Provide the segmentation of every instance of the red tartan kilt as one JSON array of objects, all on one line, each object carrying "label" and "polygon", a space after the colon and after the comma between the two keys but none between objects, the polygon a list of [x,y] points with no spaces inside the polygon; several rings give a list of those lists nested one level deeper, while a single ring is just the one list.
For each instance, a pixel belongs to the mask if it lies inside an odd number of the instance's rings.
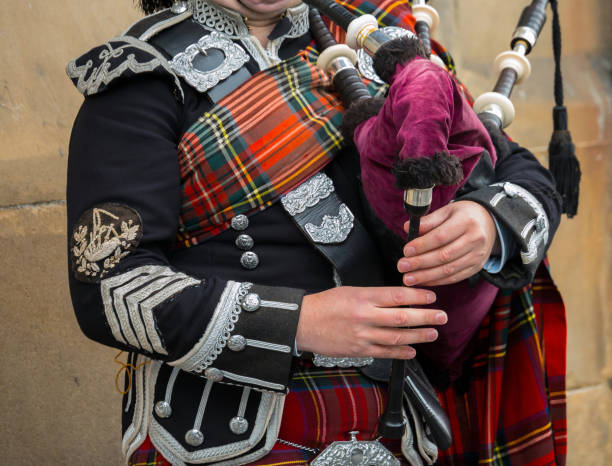
[{"label": "red tartan kilt", "polygon": [[[286,397],[280,431],[279,438],[306,447],[321,450],[336,440],[348,440],[350,431],[359,431],[358,440],[373,440],[378,437],[377,430],[378,419],[386,403],[386,386],[374,383],[354,369],[333,369],[313,367],[310,362],[300,362],[293,376],[289,393]],[[283,464],[306,465],[317,455],[311,452],[277,442],[271,452],[263,458],[251,464],[259,466]],[[146,442],[133,454],[130,464],[136,466],[165,466],[169,464],[153,446],[147,436]],[[400,440],[383,442],[401,461],[402,466],[406,464],[401,455]]]}]

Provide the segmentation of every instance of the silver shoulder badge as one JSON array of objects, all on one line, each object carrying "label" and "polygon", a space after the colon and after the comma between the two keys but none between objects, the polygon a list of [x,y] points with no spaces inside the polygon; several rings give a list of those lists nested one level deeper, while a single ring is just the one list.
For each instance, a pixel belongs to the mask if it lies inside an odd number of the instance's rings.
[{"label": "silver shoulder badge", "polygon": [[[197,43],[189,45],[184,51],[177,54],[169,63],[172,70],[178,75],[182,77],[192,86],[200,92],[204,92],[214,87],[221,81],[228,78],[232,73],[240,69],[243,65],[249,61],[249,56],[241,46],[235,43],[227,35],[214,31],[209,34],[199,39]],[[194,60],[200,55],[207,55],[207,50],[216,49],[223,51],[224,57],[222,63],[210,70],[199,70],[194,64]]]},{"label": "silver shoulder badge", "polygon": [[142,236],[142,222],[139,214],[133,209],[125,205],[110,203],[104,203],[85,211],[74,226],[71,239],[70,251],[72,268],[77,280],[92,283],[97,283],[103,278],[125,257],[131,253],[138,245]]}]

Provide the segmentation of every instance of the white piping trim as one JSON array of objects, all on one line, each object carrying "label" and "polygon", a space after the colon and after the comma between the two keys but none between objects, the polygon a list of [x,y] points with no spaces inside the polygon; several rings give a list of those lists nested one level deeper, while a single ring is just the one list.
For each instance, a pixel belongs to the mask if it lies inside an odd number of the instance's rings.
[{"label": "white piping trim", "polygon": [[[238,456],[257,445],[265,433],[280,398],[285,396],[269,393],[262,393],[261,398],[252,433],[248,439],[224,445],[188,452],[155,418],[151,419],[149,435],[154,446],[164,457],[174,465],[179,465],[185,462],[200,464],[220,461]],[[237,464],[235,461],[228,464]]]},{"label": "white piping trim", "polygon": [[239,406],[237,414],[237,416],[242,417],[244,417],[246,410],[251,389],[250,387],[244,387]]},{"label": "white piping trim", "polygon": [[197,430],[201,430],[201,427],[205,410],[211,390],[214,382],[211,380],[207,380],[205,385],[198,409],[193,428]]},{"label": "white piping trim", "polygon": [[260,306],[280,309],[287,310],[296,310],[299,308],[298,304],[294,303],[289,303],[273,301],[261,300],[260,305]]},{"label": "white piping trim", "polygon": [[243,376],[222,370],[223,377],[240,383],[247,384],[256,385],[274,390],[280,391],[285,390],[286,387],[283,385],[270,382],[246,376]]},{"label": "white piping trim", "polygon": [[241,301],[248,292],[252,284],[247,282],[243,283],[228,281],[211,319],[206,328],[203,335],[190,351],[181,358],[169,363],[169,365],[178,367],[186,371],[200,373],[213,363],[226,345],[227,341],[230,337],[241,312]]},{"label": "white piping trim", "polygon": [[174,385],[178,375],[180,369],[176,368],[173,368],[167,384],[164,401],[170,404],[172,396],[173,390]]},{"label": "white piping trim", "polygon": [[290,354],[292,350],[289,346],[283,345],[251,339],[246,339],[246,344],[249,346],[263,349],[273,351]]},{"label": "white piping trim", "polygon": [[157,329],[153,311],[155,307],[179,293],[188,287],[198,285],[201,281],[174,271],[167,266],[150,265],[137,268],[125,273],[102,280],[100,286],[105,315],[115,339],[120,342],[148,352],[156,352],[164,355],[168,354]]}]

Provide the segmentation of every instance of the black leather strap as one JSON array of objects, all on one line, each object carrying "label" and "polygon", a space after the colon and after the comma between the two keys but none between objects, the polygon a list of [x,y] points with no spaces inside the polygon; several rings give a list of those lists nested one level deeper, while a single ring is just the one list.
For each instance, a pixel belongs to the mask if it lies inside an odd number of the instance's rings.
[{"label": "black leather strap", "polygon": [[317,250],[327,258],[336,270],[342,285],[353,286],[379,286],[384,284],[381,264],[376,247],[365,229],[355,216],[353,219],[353,225],[347,237],[342,242],[328,243],[323,243],[315,240],[307,230],[307,225],[321,226],[325,216],[339,218],[340,210],[348,208],[335,193],[331,192],[328,196],[319,200],[314,206],[306,208],[303,212],[291,215],[297,226]]}]

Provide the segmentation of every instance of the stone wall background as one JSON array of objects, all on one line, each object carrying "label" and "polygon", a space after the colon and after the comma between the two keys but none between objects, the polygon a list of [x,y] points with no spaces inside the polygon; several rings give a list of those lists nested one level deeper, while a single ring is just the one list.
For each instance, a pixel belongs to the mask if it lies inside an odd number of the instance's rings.
[{"label": "stone wall background", "polygon": [[[120,396],[114,389],[114,378],[119,366],[112,361],[117,351],[91,342],[81,334],[73,314],[66,282],[65,225],[65,169],[70,127],[82,100],[62,71],[69,59],[123,31],[139,15],[132,1],[33,0],[20,2],[0,12],[0,180],[0,313],[2,320],[0,327],[0,414],[1,456],[7,465],[121,464],[119,416]],[[585,0],[579,3],[560,1],[564,43],[563,67],[570,126],[583,172],[579,216],[563,220],[550,254],[551,271],[564,297],[568,316],[568,383],[569,465],[612,465],[612,341],[609,337],[612,329],[612,207],[612,91],[612,0]],[[508,47],[509,38],[525,1],[431,0],[442,16],[441,29],[434,36],[449,48],[457,61],[460,77],[476,96],[492,88],[495,78],[491,70],[494,56]],[[546,150],[552,128],[551,120],[553,71],[549,20],[531,57],[534,75],[513,92],[518,118],[508,131],[513,138],[533,150],[546,165]]]}]

